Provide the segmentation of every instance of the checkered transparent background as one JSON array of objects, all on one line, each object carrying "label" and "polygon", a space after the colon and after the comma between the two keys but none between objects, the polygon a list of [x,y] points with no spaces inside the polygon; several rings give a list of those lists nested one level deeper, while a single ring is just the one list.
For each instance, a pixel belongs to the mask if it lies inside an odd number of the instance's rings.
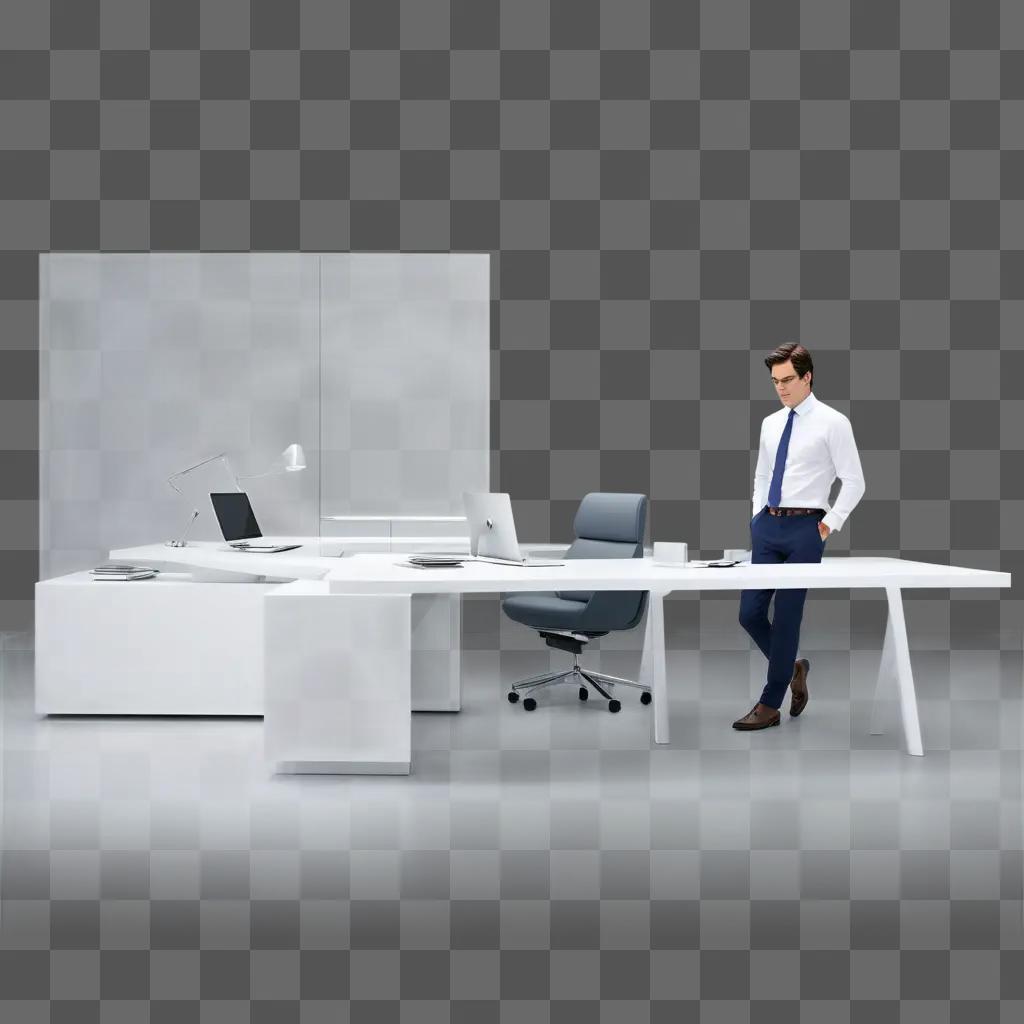
[{"label": "checkered transparent background", "polygon": [[[109,863],[102,874],[126,899],[97,900],[94,871],[60,859],[68,842],[96,853],[92,837],[46,841],[50,888],[36,859],[3,862],[47,926],[38,948],[9,951],[4,977],[23,985],[14,1020],[249,1020],[251,991],[282,992],[307,970],[313,1006],[259,1005],[252,1020],[583,1020],[820,1021],[1017,1020],[1021,1008],[1019,932],[1001,930],[1019,893],[1019,841],[992,831],[1014,789],[1018,741],[1003,734],[1019,679],[1024,349],[1024,8],[1014,0],[337,0],[52,0],[2,0],[0,23],[0,498],[5,528],[0,613],[12,627],[29,622],[36,566],[37,258],[45,250],[476,250],[492,252],[493,484],[514,494],[523,537],[565,539],[579,494],[598,487],[650,493],[652,536],[711,550],[743,543],[757,425],[775,405],[760,357],[783,338],[800,337],[816,355],[818,397],[851,415],[869,490],[830,552],[895,554],[1014,571],[1013,592],[915,598],[907,606],[919,688],[936,687],[939,728],[925,720],[926,770],[893,754],[853,774],[853,739],[840,737],[838,783],[870,789],[867,832],[830,832],[834,860],[789,847],[754,908],[755,845],[734,839],[738,862],[682,835],[709,795],[760,784],[763,765],[714,748],[752,680],[718,652],[740,642],[730,601],[670,602],[702,680],[733,699],[705,717],[686,704],[676,719],[669,808],[639,795],[634,781],[655,763],[646,732],[631,768],[626,720],[587,718],[578,746],[569,745],[557,707],[506,743],[487,731],[461,753],[440,721],[436,758],[501,774],[511,800],[527,778],[548,786],[572,843],[527,832],[537,864],[495,836],[493,796],[454,813],[467,831],[440,851],[440,866],[402,846],[396,818],[353,811],[362,849],[389,850],[417,878],[449,868],[483,904],[456,908],[450,950],[399,951],[396,934],[444,885],[411,881],[407,899],[368,880],[353,917],[358,954],[294,961],[291,892],[274,908],[255,904],[241,863],[282,841],[259,832],[205,898],[196,885],[195,803],[174,804],[136,862]],[[835,593],[809,601],[803,636],[830,637],[843,671],[834,714],[865,691],[860,651],[879,649],[881,605]],[[242,924],[231,949],[197,950],[196,927],[220,913],[248,918],[291,949],[277,958],[250,952]],[[510,638],[492,603],[478,603],[490,621],[478,670],[527,675],[536,641]],[[704,874],[717,909],[772,922],[743,948],[705,949]],[[663,843],[699,863],[701,889],[678,885],[685,907],[664,902],[648,868]],[[802,752],[767,769],[776,784],[823,785],[809,818],[831,805],[821,761]],[[924,791],[958,821],[947,839],[903,836],[936,820],[930,806],[915,818],[898,802]],[[643,948],[606,953],[604,936],[624,944],[643,902],[671,922]],[[103,964],[98,928],[112,915],[134,920],[138,946]],[[169,1010],[128,991],[157,958],[163,992],[189,994]],[[14,764],[6,783],[51,811],[50,781]],[[558,787],[567,774],[607,786],[607,796],[565,808]],[[793,821],[795,800],[772,787],[743,811]],[[929,744],[948,742],[1000,765],[978,776]],[[978,852],[976,885],[952,885],[964,842]],[[58,807],[87,831],[96,825],[88,794]],[[50,1018],[45,986],[59,977],[70,1000]],[[630,850],[644,861],[623,888],[613,881]],[[155,855],[166,901],[142,881]],[[987,697],[945,692],[988,677]],[[673,834],[652,840],[632,810]],[[80,949],[40,955],[55,934]],[[569,887],[539,881],[556,860]],[[493,676],[478,705],[497,717]],[[315,906],[342,893],[311,882]],[[570,938],[539,940],[548,917]],[[511,815],[544,814],[527,801]]]}]

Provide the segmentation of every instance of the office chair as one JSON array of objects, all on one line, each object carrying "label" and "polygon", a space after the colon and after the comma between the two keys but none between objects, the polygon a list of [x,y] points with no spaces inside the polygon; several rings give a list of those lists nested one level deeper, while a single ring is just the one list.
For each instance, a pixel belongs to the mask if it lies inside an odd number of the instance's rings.
[{"label": "office chair", "polygon": [[[573,668],[561,672],[544,674],[514,684],[508,694],[509,703],[520,701],[521,691],[528,692],[522,702],[524,710],[533,711],[537,705],[534,692],[567,678],[579,684],[579,700],[588,700],[591,688],[608,702],[608,710],[613,713],[621,710],[621,703],[609,693],[607,688],[622,685],[641,689],[640,701],[645,705],[651,702],[650,688],[638,682],[583,669],[578,661],[585,644],[612,631],[632,629],[641,621],[647,604],[648,592],[563,591],[554,593],[525,593],[509,595],[502,600],[503,611],[513,620],[536,630],[549,647],[573,654]],[[647,504],[647,495],[618,493],[589,493],[582,499],[574,521],[575,539],[563,558],[642,558]]]}]

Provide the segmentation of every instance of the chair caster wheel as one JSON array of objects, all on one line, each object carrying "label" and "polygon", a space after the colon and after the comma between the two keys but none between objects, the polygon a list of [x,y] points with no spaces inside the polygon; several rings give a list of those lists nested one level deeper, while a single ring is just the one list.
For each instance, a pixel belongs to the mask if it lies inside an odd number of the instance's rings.
[{"label": "chair caster wheel", "polygon": [[520,698],[518,693],[514,691],[510,691],[507,696],[509,703],[514,704],[518,702]]},{"label": "chair caster wheel", "polygon": [[586,687],[581,686],[578,691],[579,701],[587,701],[589,698],[589,692]]},{"label": "chair caster wheel", "polygon": [[640,701],[642,705],[647,705],[651,704],[652,700],[652,696],[650,692],[643,691],[640,696]]},{"label": "chair caster wheel", "polygon": [[614,713],[618,713],[621,709],[621,703],[618,699],[613,699],[608,702],[608,708],[609,712]]},{"label": "chair caster wheel", "polygon": [[523,700],[523,709],[526,711],[533,711],[537,706],[536,700],[532,697],[528,697]]}]

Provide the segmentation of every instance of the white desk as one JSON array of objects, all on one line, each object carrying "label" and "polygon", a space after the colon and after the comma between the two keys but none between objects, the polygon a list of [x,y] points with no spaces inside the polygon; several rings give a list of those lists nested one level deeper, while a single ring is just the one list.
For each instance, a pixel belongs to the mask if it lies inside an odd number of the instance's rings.
[{"label": "white desk", "polygon": [[276,537],[267,539],[276,543],[301,544],[300,548],[286,552],[270,553],[248,552],[232,548],[223,542],[194,541],[181,548],[158,544],[111,550],[110,557],[112,561],[163,567],[180,567],[209,572],[212,578],[219,576],[238,578],[306,579],[313,580],[322,579],[339,561],[340,543],[331,540],[306,537]]},{"label": "white desk", "polygon": [[889,615],[875,697],[872,732],[880,731],[879,700],[887,684],[894,681],[898,691],[904,736],[908,752],[919,756],[923,753],[901,592],[906,588],[1010,587],[1010,573],[879,557],[825,558],[818,564],[753,565],[748,563],[729,568],[668,568],[655,565],[650,559],[608,560],[571,560],[558,567],[507,567],[485,562],[470,563],[457,570],[417,570],[401,566],[395,556],[359,555],[336,564],[327,575],[330,592],[340,594],[458,593],[563,590],[650,590],[650,597],[641,667],[641,680],[652,688],[655,743],[670,741],[666,687],[663,599],[676,590],[714,590],[820,588],[860,589],[883,588],[887,594]]},{"label": "white desk", "polygon": [[[157,544],[110,550],[110,560],[161,567],[183,567],[194,571],[207,572],[214,578],[241,579],[317,580],[326,578],[331,571],[355,558],[377,558],[378,565],[402,561],[402,553],[437,548],[437,541],[424,545],[419,538],[406,538],[386,542],[395,549],[390,552],[378,552],[377,537],[367,540],[368,554],[357,538],[275,537],[266,539],[276,543],[301,544],[300,548],[286,552],[264,553],[237,550],[222,542],[204,541],[190,542],[187,547],[178,548]],[[530,544],[521,546],[531,553],[557,557],[567,548],[564,544]],[[443,585],[432,588],[418,588],[418,592],[450,593]],[[460,550],[460,544],[447,540],[445,550]],[[463,539],[461,548],[468,552],[468,543]]]},{"label": "white desk", "polygon": [[[362,554],[344,558],[323,556],[317,548],[267,555],[213,549],[224,545],[206,545],[174,550],[159,545],[112,552],[114,558],[143,562],[152,561],[301,581],[276,588],[267,598],[267,653],[275,658],[273,635],[283,641],[290,637],[292,654],[306,645],[309,653],[302,668],[291,655],[286,668],[294,688],[316,689],[313,678],[325,662],[317,650],[316,632],[323,634],[331,613],[314,628],[303,625],[313,619],[311,600],[330,608],[329,598],[406,597],[414,595],[569,590],[646,590],[650,592],[640,676],[652,689],[655,743],[668,743],[669,731],[664,633],[664,597],[676,590],[737,590],[751,588],[795,588],[884,589],[889,613],[875,695],[872,732],[880,732],[879,701],[888,686],[896,686],[907,752],[918,755],[923,753],[902,599],[902,589],[1006,588],[1012,584],[1009,573],[886,558],[827,557],[819,564],[763,565],[745,564],[727,569],[667,568],[654,565],[650,558],[622,560],[573,560],[555,567],[512,567],[483,562],[468,563],[459,569],[419,570],[400,566],[401,554]],[[395,652],[390,636],[397,635],[408,607],[399,604],[397,613],[389,612],[393,632],[377,652],[369,641],[358,644],[363,666],[389,664]],[[306,765],[294,770],[313,770],[313,762],[322,761],[331,770],[346,771],[344,755],[283,759]],[[301,617],[285,612],[288,597],[301,598],[306,606]],[[350,633],[340,639],[334,654],[351,652],[358,638]],[[379,672],[376,680],[365,679],[357,692],[365,699],[380,682]],[[334,601],[337,611],[357,609],[360,604]],[[276,618],[287,619],[287,628],[277,631]],[[351,728],[349,703],[346,728]],[[293,642],[301,634],[303,644]]]}]

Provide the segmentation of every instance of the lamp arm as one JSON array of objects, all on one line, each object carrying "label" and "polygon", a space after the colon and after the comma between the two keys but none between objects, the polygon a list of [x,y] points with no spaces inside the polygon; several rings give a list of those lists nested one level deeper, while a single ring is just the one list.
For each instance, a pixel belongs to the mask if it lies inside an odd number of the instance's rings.
[{"label": "lamp arm", "polygon": [[235,477],[237,481],[249,480],[278,474],[283,472],[283,469],[278,468],[274,468],[261,473]]},{"label": "lamp arm", "polygon": [[176,472],[167,478],[168,485],[180,495],[185,496],[175,482],[182,477],[195,470],[211,463],[219,459],[224,461],[226,467],[235,483],[237,489],[241,490],[239,483],[239,479],[236,475],[227,457],[227,454],[222,452],[207,458],[183,470]]}]

